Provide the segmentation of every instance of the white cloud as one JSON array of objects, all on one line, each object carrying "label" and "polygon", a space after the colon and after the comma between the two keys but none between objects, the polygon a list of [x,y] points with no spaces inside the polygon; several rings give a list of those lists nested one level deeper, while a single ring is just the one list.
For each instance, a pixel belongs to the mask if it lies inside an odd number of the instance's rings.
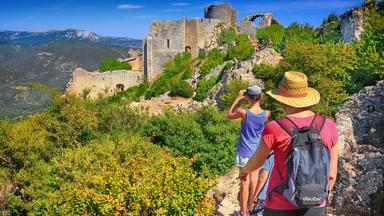
[{"label": "white cloud", "polygon": [[183,2],[179,2],[177,3],[173,3],[172,6],[181,6],[181,7],[185,6],[189,6],[191,4],[189,3]]},{"label": "white cloud", "polygon": [[134,9],[141,8],[145,7],[143,5],[127,4],[121,4],[116,7],[119,9]]}]

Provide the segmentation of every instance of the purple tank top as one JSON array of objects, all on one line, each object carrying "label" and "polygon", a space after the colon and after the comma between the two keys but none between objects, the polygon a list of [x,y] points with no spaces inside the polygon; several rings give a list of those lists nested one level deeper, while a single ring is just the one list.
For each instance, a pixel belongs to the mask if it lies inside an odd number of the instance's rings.
[{"label": "purple tank top", "polygon": [[237,146],[237,154],[244,157],[251,157],[257,148],[260,141],[261,135],[264,128],[264,126],[266,115],[266,111],[261,112],[260,114],[256,114],[252,113],[249,109],[246,109],[246,121],[241,123],[241,127],[240,134]]}]

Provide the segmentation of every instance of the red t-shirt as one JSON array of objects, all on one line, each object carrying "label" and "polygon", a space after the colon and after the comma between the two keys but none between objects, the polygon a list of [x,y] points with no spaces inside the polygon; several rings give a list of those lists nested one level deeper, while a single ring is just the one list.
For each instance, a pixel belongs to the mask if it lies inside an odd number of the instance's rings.
[{"label": "red t-shirt", "polygon": [[[262,134],[262,138],[264,142],[269,149],[274,151],[274,167],[271,174],[269,185],[267,191],[267,197],[265,205],[268,208],[273,209],[284,210],[288,210],[297,209],[297,207],[293,205],[283,196],[277,193],[272,193],[272,196],[270,200],[268,199],[268,195],[271,189],[281,184],[281,180],[276,167],[277,165],[282,173],[283,180],[287,179],[287,171],[284,165],[285,160],[289,150],[288,145],[290,137],[275,121],[271,121],[266,125],[264,130]],[[337,144],[338,138],[338,132],[335,123],[331,119],[327,118],[321,131],[320,135],[324,143],[329,150],[335,145]],[[289,117],[299,128],[305,126],[309,126],[313,119],[313,116],[303,118]],[[326,205],[325,201],[324,203],[318,207],[322,207]]]}]

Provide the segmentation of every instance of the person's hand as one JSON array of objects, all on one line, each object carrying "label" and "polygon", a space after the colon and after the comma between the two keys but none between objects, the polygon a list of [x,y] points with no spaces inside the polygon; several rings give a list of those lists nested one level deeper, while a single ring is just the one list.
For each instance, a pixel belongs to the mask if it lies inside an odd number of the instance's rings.
[{"label": "person's hand", "polygon": [[240,179],[242,181],[246,181],[248,174],[247,173],[243,173],[241,171],[238,177],[238,179]]},{"label": "person's hand", "polygon": [[245,90],[240,90],[238,94],[237,99],[240,100],[244,98]]}]

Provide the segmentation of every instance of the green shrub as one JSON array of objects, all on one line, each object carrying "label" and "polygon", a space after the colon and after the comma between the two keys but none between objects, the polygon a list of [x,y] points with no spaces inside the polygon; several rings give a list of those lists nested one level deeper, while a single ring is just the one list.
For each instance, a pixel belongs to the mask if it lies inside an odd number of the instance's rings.
[{"label": "green shrub", "polygon": [[235,46],[229,49],[227,54],[226,56],[226,60],[230,60],[234,58],[235,56],[238,60],[242,61],[250,59],[252,56],[254,51],[254,47],[248,38],[248,35],[244,34],[237,34],[234,40],[235,44]]},{"label": "green shrub", "polygon": [[229,44],[233,42],[234,41],[237,34],[235,30],[233,29],[235,28],[231,28],[229,29],[223,29],[221,33],[219,35],[218,39],[219,45]]},{"label": "green shrub", "polygon": [[319,90],[321,96],[321,100],[320,104],[314,107],[314,110],[320,112],[325,115],[333,116],[335,113],[337,108],[347,96],[345,88],[351,79],[350,72],[356,68],[356,56],[354,51],[351,47],[340,44],[336,45],[330,44],[313,45],[303,44],[296,44],[291,46],[286,47],[284,59],[280,63],[280,70],[283,71],[296,70],[305,73],[308,77],[310,85]]},{"label": "green shrub", "polygon": [[207,98],[208,94],[208,92],[216,83],[216,78],[212,78],[208,80],[200,80],[198,83],[196,90],[196,94],[194,98],[194,100],[199,101],[203,101]]},{"label": "green shrub", "polygon": [[286,29],[285,33],[284,44],[286,46],[294,46],[294,45],[299,43],[310,44],[315,44],[316,42],[317,33],[310,24],[306,23],[307,24],[300,24],[295,22],[295,23],[290,24]]},{"label": "green shrub", "polygon": [[337,43],[342,41],[343,39],[341,32],[340,22],[340,18],[335,13],[331,13],[328,17],[329,18],[324,19],[321,25],[321,29],[322,28],[317,37],[317,41],[320,43]]},{"label": "green shrub", "polygon": [[284,37],[285,33],[285,27],[279,24],[273,24],[273,25],[263,28],[259,29],[257,32],[257,37],[261,43],[262,44],[266,44],[269,38],[273,43],[272,48],[274,48],[276,50],[281,50]]},{"label": "green shrub", "polygon": [[115,59],[111,58],[107,58],[103,59],[100,65],[99,71],[102,72],[106,72],[116,70],[131,70],[132,68],[132,66],[127,62],[121,62]]},{"label": "green shrub", "polygon": [[205,59],[206,57],[206,53],[204,49],[199,49],[198,59],[199,58],[201,60]]},{"label": "green shrub", "polygon": [[212,69],[223,63],[224,55],[221,51],[216,48],[215,48],[210,51],[209,52],[206,59],[205,59],[200,67],[200,78],[203,79],[206,75],[210,73]]},{"label": "green shrub", "polygon": [[10,214],[18,212],[22,209],[30,215],[40,214],[55,215],[121,215],[128,213],[134,215],[208,215],[212,210],[207,193],[214,183],[210,180],[197,176],[190,167],[192,162],[190,159],[173,157],[167,151],[136,137],[119,136],[115,138],[104,137],[99,140],[94,140],[88,146],[64,150],[61,156],[54,158],[51,163],[36,160],[34,168],[23,171],[14,181],[22,182],[20,193],[11,195],[8,206]]},{"label": "green shrub", "polygon": [[183,80],[178,80],[173,83],[172,84],[171,90],[170,92],[170,96],[178,96],[187,98],[191,98],[193,95],[193,90],[190,84],[187,82]]},{"label": "green shrub", "polygon": [[384,10],[380,11],[374,11],[367,16],[367,20],[364,27],[364,32],[362,40],[358,41],[354,44],[358,57],[357,62],[357,68],[353,71],[352,76],[352,80],[349,85],[348,89],[350,93],[354,93],[360,90],[365,86],[373,85],[379,80],[384,79],[384,47],[383,43],[384,39]]},{"label": "green shrub", "polygon": [[170,111],[163,116],[158,116],[151,118],[143,128],[142,132],[142,136],[149,137],[152,142],[158,145],[172,149],[175,155],[181,156],[192,157],[199,155],[193,165],[194,169],[200,173],[204,170],[208,169],[208,175],[218,175],[223,174],[229,170],[233,165],[233,161],[235,156],[235,149],[237,138],[238,124],[227,120],[225,114],[218,112],[216,108],[212,107],[207,107],[195,113],[185,113],[177,114]]},{"label": "green shrub", "polygon": [[108,101],[111,103],[118,103],[132,101],[139,101],[141,96],[143,96],[148,88],[148,83],[143,83],[137,86],[131,87],[123,91],[117,92],[116,95],[114,95],[108,98]]},{"label": "green shrub", "polygon": [[178,53],[174,58],[174,59],[164,63],[163,68],[164,66],[164,71],[159,78],[152,83],[149,87],[145,93],[145,98],[148,99],[161,95],[171,90],[172,83],[179,79],[191,79],[193,72],[193,67],[192,65],[193,61],[190,53],[186,52],[182,53]]},{"label": "green shrub", "polygon": [[54,117],[50,123],[51,123],[47,129],[51,133],[50,140],[55,143],[55,145],[63,147],[70,147],[84,145],[95,136],[95,132],[98,128],[98,115],[96,107],[93,101],[85,100],[78,98],[73,95],[67,95],[67,96],[58,98],[53,101],[49,111],[52,117]]},{"label": "green shrub", "polygon": [[218,105],[222,111],[223,110],[228,109],[232,104],[234,100],[237,96],[240,90],[243,90],[247,88],[248,87],[248,83],[244,81],[240,80],[233,80],[228,84],[227,88],[227,92],[220,96],[218,101]]}]

